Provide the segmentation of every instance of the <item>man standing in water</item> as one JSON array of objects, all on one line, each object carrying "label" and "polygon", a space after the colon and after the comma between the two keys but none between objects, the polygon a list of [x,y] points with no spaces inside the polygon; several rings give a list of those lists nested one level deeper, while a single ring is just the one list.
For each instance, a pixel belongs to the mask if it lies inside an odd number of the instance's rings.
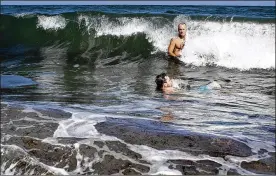
[{"label": "man standing in water", "polygon": [[179,58],[182,54],[182,49],[183,49],[185,45],[186,35],[186,24],[184,23],[180,23],[178,26],[178,37],[172,38],[169,45],[168,50],[168,55],[171,57],[175,58]]}]

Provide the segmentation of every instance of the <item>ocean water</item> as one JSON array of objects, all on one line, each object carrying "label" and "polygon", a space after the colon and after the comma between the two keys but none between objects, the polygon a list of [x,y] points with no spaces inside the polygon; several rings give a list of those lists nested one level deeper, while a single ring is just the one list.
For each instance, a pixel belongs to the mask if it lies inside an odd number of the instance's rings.
[{"label": "ocean water", "polygon": [[[211,160],[221,164],[219,174],[225,174],[233,168],[239,174],[257,174],[241,167],[241,161],[254,161],[268,156],[258,151],[275,152],[275,7],[232,7],[210,6],[1,6],[1,21],[0,26],[1,40],[0,45],[1,67],[1,75],[23,76],[32,80],[10,79],[10,87],[2,89],[1,102],[10,105],[22,105],[25,112],[36,112],[36,108],[61,110],[72,113],[71,117],[56,122],[58,125],[53,134],[39,138],[50,143],[59,138],[78,138],[105,141],[119,141],[127,145],[129,149],[142,155],[150,170],[144,174],[181,174],[181,172],[168,167],[167,161],[174,159],[189,159],[195,161],[203,159]],[[229,138],[247,144],[255,154],[245,157],[228,155],[229,160],[208,155],[196,155],[175,149],[157,149],[147,144],[139,145],[126,142],[118,136],[101,133],[95,127],[97,123],[108,121],[108,118],[123,119],[140,120],[161,122],[176,130],[185,130],[190,132]],[[177,26],[181,21],[187,24],[187,40],[180,63],[174,63],[167,59],[166,54],[170,39],[177,34]],[[166,95],[155,90],[155,75],[165,72],[180,83],[189,84],[191,89],[180,89],[174,94]],[[76,174],[88,172],[82,167],[78,167],[73,172],[41,160],[39,166],[56,174]],[[7,132],[2,132],[1,156],[6,156],[10,150],[16,151],[19,146],[2,143],[14,134]],[[1,174],[19,174],[23,172],[12,170],[16,162],[1,161]],[[220,84],[221,89],[202,89],[202,86],[214,81]],[[169,113],[171,117],[168,123],[159,120]],[[14,85],[28,84],[30,80],[30,86],[14,88]],[[125,158],[124,154],[115,152],[116,158]],[[74,147],[78,148],[79,142]],[[33,173],[29,169],[28,174]]]}]

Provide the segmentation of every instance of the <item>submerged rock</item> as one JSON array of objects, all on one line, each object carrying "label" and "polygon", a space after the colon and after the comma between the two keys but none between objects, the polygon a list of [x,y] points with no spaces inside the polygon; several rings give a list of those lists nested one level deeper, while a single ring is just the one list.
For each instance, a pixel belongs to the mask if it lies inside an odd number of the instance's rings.
[{"label": "submerged rock", "polygon": [[[104,175],[109,175],[118,173],[121,171],[126,174],[126,173],[131,174],[129,173],[134,173],[132,168],[143,173],[147,173],[149,171],[149,167],[139,164],[135,164],[130,162],[130,161],[120,159],[116,159],[114,156],[110,155],[105,155],[103,160],[102,162],[98,162],[93,165],[93,169],[97,170],[96,171],[95,174]],[[135,171],[135,174],[139,173]]]},{"label": "submerged rock", "polygon": [[188,132],[183,130],[175,130],[167,125],[161,122],[147,120],[135,119],[117,119],[109,118],[107,121],[99,123],[95,126],[98,131],[105,134],[109,135],[114,136],[123,140],[128,143],[140,145],[146,145],[154,148],[160,150],[179,150],[191,153],[196,155],[201,154],[206,154],[217,157],[217,156],[222,157],[229,155],[245,157],[249,156],[253,154],[250,148],[245,144],[241,142],[234,140],[230,138],[225,138],[197,133]]},{"label": "submerged rock", "polygon": [[4,134],[23,136],[27,136],[36,137],[41,139],[53,136],[54,133],[58,126],[58,122],[61,120],[66,119],[71,117],[71,113],[68,113],[61,110],[55,110],[51,109],[47,110],[35,109],[36,112],[24,112],[24,108],[22,106],[8,105],[1,104],[1,124],[3,125],[1,129],[1,133]]},{"label": "submerged rock", "polygon": [[179,170],[184,175],[217,175],[219,172],[219,167],[223,166],[222,165],[213,161],[209,160],[189,161],[191,160],[168,160],[168,163],[172,164],[168,167],[173,168]]},{"label": "submerged rock", "polygon": [[241,164],[241,167],[252,172],[259,174],[269,174],[276,175],[275,166],[275,152],[271,153],[270,152],[270,157],[258,160],[259,161],[255,161],[247,162],[243,161]]},{"label": "submerged rock", "polygon": [[[59,144],[52,144],[30,137],[12,137],[3,144],[8,149],[8,145],[14,145],[18,150],[14,150],[14,154],[5,153],[1,159],[1,163],[7,163],[4,169],[7,170],[10,166],[18,161],[26,164],[15,164],[13,167],[17,172],[24,171],[22,174],[30,173],[27,166],[31,164],[27,162],[38,158],[38,162],[34,165],[40,166],[42,165],[53,166],[57,168],[64,169],[65,172],[75,174],[100,174],[100,175],[124,173],[125,174],[140,174],[149,172],[149,167],[144,164],[150,164],[140,159],[141,159],[141,155],[130,150],[129,150],[125,144],[115,141],[110,141],[102,142],[104,146],[108,146],[108,149],[97,149],[97,147],[85,144],[79,144],[78,138],[74,143],[74,139],[61,138],[57,140],[62,141],[69,141],[70,144],[61,145]],[[51,173],[46,167],[37,171],[37,175],[40,175],[44,173]],[[123,159],[117,156],[118,153],[122,153]],[[27,161],[24,161],[19,158],[31,158]],[[131,162],[131,159],[126,159],[127,157],[135,160],[135,163]],[[111,154],[117,153],[116,158]],[[94,141],[98,143],[102,141]]]},{"label": "submerged rock", "polygon": [[[145,145],[160,150],[180,150],[195,155],[204,154],[216,157],[221,157],[225,158],[226,155],[245,157],[253,154],[250,148],[245,144],[234,139],[176,129],[176,127],[169,124],[151,120],[137,119],[123,119],[107,118],[107,121],[96,124],[95,128],[101,133],[114,136],[125,141],[101,141],[93,139],[77,138],[72,137],[51,139],[59,121],[65,119],[70,118],[71,114],[60,110],[48,109],[33,109],[39,112],[31,112],[23,111],[24,107],[1,104],[1,131],[3,136],[7,136],[7,138],[2,138],[1,163],[5,172],[2,173],[12,173],[22,175],[37,174],[35,175],[48,174],[57,174],[61,175],[68,174],[122,174],[129,175],[133,174],[137,175],[149,173],[150,169],[151,163],[143,159],[142,155],[131,150],[124,142],[132,144]],[[219,174],[221,164],[211,160],[199,160],[195,161],[179,159],[163,161],[171,169],[180,171],[182,174],[197,175],[212,175]],[[263,174],[271,174],[275,173],[275,153],[270,153],[271,157],[257,161],[249,162],[242,162],[241,167],[250,171]],[[226,173],[237,175],[238,173],[235,169],[231,169]],[[259,154],[267,153],[268,151],[260,149]],[[56,171],[49,169],[49,166],[55,167]],[[43,138],[51,138],[44,141]],[[22,126],[29,128],[20,128]]]}]

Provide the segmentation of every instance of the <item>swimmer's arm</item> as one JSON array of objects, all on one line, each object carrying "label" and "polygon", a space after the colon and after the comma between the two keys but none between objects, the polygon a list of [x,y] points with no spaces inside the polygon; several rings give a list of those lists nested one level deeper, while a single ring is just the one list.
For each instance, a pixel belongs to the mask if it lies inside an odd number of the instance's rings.
[{"label": "swimmer's arm", "polygon": [[175,40],[172,38],[169,45],[168,50],[168,55],[170,56],[177,57],[176,53],[175,55],[173,51],[174,51],[175,45]]}]

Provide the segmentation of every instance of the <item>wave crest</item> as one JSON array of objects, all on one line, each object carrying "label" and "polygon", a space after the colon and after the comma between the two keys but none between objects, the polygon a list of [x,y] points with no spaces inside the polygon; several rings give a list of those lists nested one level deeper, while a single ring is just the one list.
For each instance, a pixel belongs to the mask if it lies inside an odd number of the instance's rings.
[{"label": "wave crest", "polygon": [[66,27],[67,23],[66,19],[64,17],[57,15],[59,16],[48,16],[40,15],[42,16],[37,16],[38,19],[37,24],[37,28],[43,28],[45,30],[55,30],[64,29]]},{"label": "wave crest", "polygon": [[[4,15],[1,32],[15,38],[8,38],[0,45],[5,47],[8,42],[11,46],[19,44],[46,46],[50,43],[64,43],[69,46],[68,52],[79,53],[80,57],[92,57],[97,53],[107,53],[104,57],[115,57],[126,52],[128,56],[140,56],[147,58],[151,55],[157,52],[162,52],[166,53],[169,42],[171,38],[177,35],[177,27],[178,23],[183,22],[187,23],[188,28],[186,45],[183,51],[183,56],[181,60],[186,63],[198,66],[213,65],[221,66],[231,68],[245,69],[258,68],[266,69],[275,68],[275,23],[261,23],[249,21],[245,22],[213,20],[209,20],[208,17],[203,20],[195,19],[189,16],[181,15],[174,16],[156,15],[116,15],[100,13],[68,13],[64,14],[50,16],[40,15],[26,18],[22,17],[21,18]],[[30,29],[35,32],[32,34],[33,39],[10,34],[14,30],[20,27],[22,32],[28,34]]]}]

